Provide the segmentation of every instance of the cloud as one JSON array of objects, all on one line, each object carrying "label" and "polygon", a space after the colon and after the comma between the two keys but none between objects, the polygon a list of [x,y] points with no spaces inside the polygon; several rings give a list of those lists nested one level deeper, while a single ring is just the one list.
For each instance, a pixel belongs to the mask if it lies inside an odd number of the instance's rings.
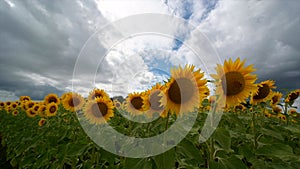
[{"label": "cloud", "polygon": [[229,1],[223,0],[217,2],[216,6],[210,12],[206,18],[199,23],[199,28],[211,41],[216,48],[221,58],[224,59],[241,57],[242,59],[247,58],[246,64],[254,64],[260,81],[268,79],[273,79],[280,88],[299,88],[300,80],[300,74],[297,73],[300,62],[299,58],[300,52],[300,39],[295,37],[300,33],[299,27],[300,23],[299,17],[300,12],[298,9],[300,2],[296,1],[292,1],[284,2],[276,0],[272,1]]},{"label": "cloud", "polygon": [[53,2],[43,1],[5,1],[0,3],[0,39],[3,42],[0,47],[0,57],[1,61],[0,65],[1,79],[0,89],[12,91],[18,96],[23,95],[29,95],[37,99],[43,98],[46,93],[53,92],[59,94],[68,89],[70,89],[73,70],[77,57],[81,48],[90,35],[100,26],[107,22],[98,10],[94,1],[76,1],[72,2],[66,1]]},{"label": "cloud", "polygon": [[[67,90],[72,90],[72,83],[81,85],[76,87],[76,91],[87,94],[94,87],[104,88],[112,95],[123,95],[136,90],[140,91],[157,82],[165,80],[169,75],[169,67],[191,63],[205,71],[207,67],[211,70],[218,61],[211,57],[211,49],[204,37],[199,39],[195,38],[197,31],[203,32],[208,38],[218,52],[221,60],[239,57],[247,59],[247,64],[255,64],[260,81],[267,79],[275,79],[279,88],[298,88],[300,77],[299,70],[300,41],[298,37],[300,20],[298,7],[300,2],[296,1],[282,2],[278,0],[268,1],[219,1],[197,0],[181,1],[147,1],[108,1],[100,0],[51,2],[47,1],[20,1],[6,0],[0,2],[0,36],[1,42],[6,42],[0,45],[0,90],[7,91],[17,96],[24,95],[29,95],[36,99],[42,99],[47,93],[55,93],[60,94]],[[103,35],[99,38],[97,43],[89,44],[88,50],[81,55],[89,56],[79,60],[84,67],[78,71],[79,75],[76,79],[72,79],[74,67],[78,56],[89,37],[97,30],[104,28],[107,24],[126,17],[142,13],[153,13],[170,14],[183,19],[187,21],[181,25],[173,25],[179,29],[171,33],[174,38],[145,35],[132,37],[111,48],[108,37]],[[119,31],[112,27],[105,31],[115,37],[122,37]],[[190,43],[202,52],[196,54],[185,44]],[[102,60],[99,54],[109,51],[108,55]],[[184,41],[174,40],[177,38]]]}]

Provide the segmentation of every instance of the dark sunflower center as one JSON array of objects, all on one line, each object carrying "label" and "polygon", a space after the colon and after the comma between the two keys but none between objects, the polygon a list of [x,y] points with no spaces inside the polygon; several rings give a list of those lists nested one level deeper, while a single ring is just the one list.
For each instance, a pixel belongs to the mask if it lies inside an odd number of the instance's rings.
[{"label": "dark sunflower center", "polygon": [[98,118],[103,117],[108,113],[108,108],[106,104],[104,103],[99,103],[97,104],[93,104],[92,107],[92,112],[94,116]]},{"label": "dark sunflower center", "polygon": [[176,80],[174,80],[174,81],[170,86],[168,91],[168,95],[171,101],[175,102],[173,103],[179,104],[184,103],[190,100],[194,94],[195,90],[194,84],[192,83],[190,79],[184,78],[180,78]]},{"label": "dark sunflower center", "polygon": [[0,103],[0,106],[4,106],[4,103]]},{"label": "dark sunflower center", "polygon": [[7,104],[6,102],[7,106],[11,105],[11,102],[7,102]]},{"label": "dark sunflower center", "polygon": [[159,96],[160,91],[159,93],[159,91],[155,91],[155,92],[151,94],[149,100],[151,108],[152,109],[158,111],[163,109],[163,106],[160,106],[160,102],[159,102],[161,98],[161,96]]},{"label": "dark sunflower center", "polygon": [[42,126],[45,122],[45,120],[41,120],[40,123]]},{"label": "dark sunflower center", "polygon": [[29,99],[28,98],[24,98],[23,101],[29,101]]},{"label": "dark sunflower center", "polygon": [[115,106],[118,108],[121,106],[120,103],[116,103]]},{"label": "dark sunflower center", "polygon": [[57,107],[53,106],[51,108],[50,106],[50,110],[49,108],[50,113],[55,113],[56,112],[56,108]]},{"label": "dark sunflower center", "polygon": [[53,103],[52,102],[56,103],[57,101],[58,100],[54,97],[50,97],[49,99],[49,103]]},{"label": "dark sunflower center", "polygon": [[34,103],[29,103],[28,106],[28,108],[32,108],[34,105]]},{"label": "dark sunflower center", "polygon": [[245,80],[242,74],[238,72],[228,72],[221,78],[222,82],[222,87],[227,96],[232,96],[237,94],[241,92],[242,92],[245,87]]},{"label": "dark sunflower center", "polygon": [[140,97],[136,97],[132,99],[131,102],[132,106],[136,109],[139,110],[142,108],[143,104],[143,99]]},{"label": "dark sunflower center", "polygon": [[299,96],[299,93],[291,93],[289,96],[290,100],[289,98],[290,101],[296,100]]},{"label": "dark sunflower center", "polygon": [[36,112],[39,108],[39,106],[35,106],[34,109]]},{"label": "dark sunflower center", "polygon": [[15,104],[13,104],[12,107],[15,108],[18,106]]},{"label": "dark sunflower center", "polygon": [[260,88],[259,86],[258,93],[252,97],[255,99],[263,99],[267,97],[270,92],[270,88],[267,84],[263,84],[262,88],[261,86]]},{"label": "dark sunflower center", "polygon": [[29,114],[34,115],[35,115],[35,112],[31,111],[30,110]]},{"label": "dark sunflower center", "polygon": [[70,107],[75,107],[79,105],[80,103],[80,99],[79,99],[75,97],[68,100],[70,101],[68,103]]},{"label": "dark sunflower center", "polygon": [[277,103],[279,99],[278,96],[274,96],[273,98],[272,96],[272,101],[273,103]]}]

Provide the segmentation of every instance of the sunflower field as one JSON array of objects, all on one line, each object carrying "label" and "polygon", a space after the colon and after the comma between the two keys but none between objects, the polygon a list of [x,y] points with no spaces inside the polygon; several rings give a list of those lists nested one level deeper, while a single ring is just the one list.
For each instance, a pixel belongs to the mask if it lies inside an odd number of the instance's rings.
[{"label": "sunflower field", "polygon": [[[282,93],[276,90],[276,86],[274,80],[258,81],[253,65],[246,66],[239,58],[234,61],[230,59],[225,61],[223,65],[216,65],[216,74],[211,74],[212,80],[204,79],[204,73],[192,65],[179,66],[171,69],[168,81],[156,84],[146,91],[130,93],[125,99],[113,99],[102,89],[94,88],[86,97],[74,92],[68,92],[60,96],[50,93],[41,101],[34,101],[28,96],[22,96],[16,101],[0,102],[0,168],[31,168],[67,169],[71,168],[86,169],[94,168],[143,169],[168,169],[179,168],[186,169],[209,168],[245,169],[250,168],[257,169],[262,168],[289,169],[300,168],[300,114],[294,104],[300,93],[300,89]],[[108,125],[118,132],[128,136],[139,138],[149,138],[165,132],[173,126],[179,118],[190,118],[191,114],[196,117],[195,122],[192,127],[180,142],[167,151],[162,153],[142,158],[133,158],[115,154],[96,144],[84,129],[88,128],[104,141],[111,142],[107,134],[98,133],[95,129]],[[209,114],[222,112],[222,116],[212,134],[207,140],[200,142],[199,138]],[[213,83],[215,88],[212,92],[208,87],[208,83]],[[122,148],[115,142],[115,149],[122,153]],[[166,144],[175,144],[171,142]]]}]

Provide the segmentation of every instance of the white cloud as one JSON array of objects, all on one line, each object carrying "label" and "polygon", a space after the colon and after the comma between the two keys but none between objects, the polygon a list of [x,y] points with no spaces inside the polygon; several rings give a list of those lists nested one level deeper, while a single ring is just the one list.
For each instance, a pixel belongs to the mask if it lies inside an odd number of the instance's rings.
[{"label": "white cloud", "polygon": [[111,21],[115,21],[122,18],[133,15],[145,13],[167,13],[167,9],[165,5],[163,4],[161,0],[141,0],[143,1],[137,0],[96,0],[97,6],[98,8],[101,12],[107,19]]}]

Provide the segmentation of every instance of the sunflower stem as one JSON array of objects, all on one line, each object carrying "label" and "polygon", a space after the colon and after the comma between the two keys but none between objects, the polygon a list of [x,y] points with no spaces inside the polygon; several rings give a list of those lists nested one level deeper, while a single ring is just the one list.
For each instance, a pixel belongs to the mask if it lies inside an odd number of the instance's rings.
[{"label": "sunflower stem", "polygon": [[252,127],[253,137],[254,141],[253,139],[254,143],[254,148],[256,149],[258,145],[257,140],[256,134],[255,123],[255,111],[253,111],[254,107],[253,106],[252,113]]},{"label": "sunflower stem", "polygon": [[284,110],[284,114],[286,117],[286,124],[289,125],[289,117],[287,112],[288,106],[289,105],[285,103]]},{"label": "sunflower stem", "polygon": [[166,119],[167,117],[166,121],[165,126],[165,132],[168,128],[168,125],[170,113],[168,112]]}]

